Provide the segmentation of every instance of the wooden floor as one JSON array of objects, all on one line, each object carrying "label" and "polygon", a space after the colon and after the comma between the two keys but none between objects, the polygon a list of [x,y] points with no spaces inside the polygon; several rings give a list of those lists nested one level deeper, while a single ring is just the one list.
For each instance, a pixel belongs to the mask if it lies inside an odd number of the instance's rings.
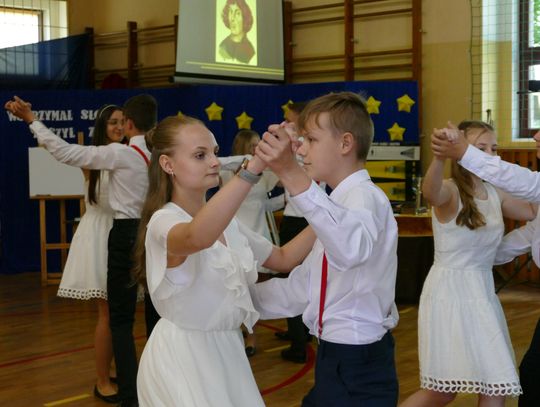
[{"label": "wooden floor", "polygon": [[[27,273],[13,276],[0,275],[0,406],[18,407],[47,406],[104,406],[108,405],[92,397],[94,374],[92,341],[96,312],[91,302],[61,299],[56,296],[56,287],[40,288],[38,273]],[[265,321],[258,328],[258,353],[251,359],[253,370],[267,406],[274,407],[300,406],[301,397],[313,384],[313,370],[310,361],[305,365],[282,362],[279,352],[285,344],[274,337],[275,330],[285,328],[285,320]],[[540,316],[540,289],[522,284],[503,289],[500,296],[508,322],[517,360],[520,360],[528,345],[536,322]],[[416,330],[417,308],[413,306],[400,306],[401,321],[394,332],[396,343],[396,356],[400,386],[401,400],[416,390],[418,385],[418,371]],[[135,331],[139,353],[145,344],[142,310],[139,306]],[[461,395],[451,406],[475,406],[475,397]],[[506,406],[517,406],[516,400],[509,399]]]}]

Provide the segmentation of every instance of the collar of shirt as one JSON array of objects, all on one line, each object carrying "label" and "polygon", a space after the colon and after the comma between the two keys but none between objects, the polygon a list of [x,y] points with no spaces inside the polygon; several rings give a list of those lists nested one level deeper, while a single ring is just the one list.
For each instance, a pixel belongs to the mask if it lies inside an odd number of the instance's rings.
[{"label": "collar of shirt", "polygon": [[353,173],[340,182],[335,189],[331,192],[330,196],[335,202],[339,202],[339,199],[346,193],[350,190],[351,186],[356,185],[361,182],[369,181],[371,179],[367,170],[366,169],[362,169]]},{"label": "collar of shirt", "polygon": [[129,145],[135,145],[137,146],[146,145],[145,136],[143,135],[136,135],[138,136],[134,136],[129,139]]}]

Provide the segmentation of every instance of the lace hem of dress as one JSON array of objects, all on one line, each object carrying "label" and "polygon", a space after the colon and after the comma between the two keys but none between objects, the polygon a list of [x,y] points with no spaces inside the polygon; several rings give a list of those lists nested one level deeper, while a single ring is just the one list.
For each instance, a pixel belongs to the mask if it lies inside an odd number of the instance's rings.
[{"label": "lace hem of dress", "polygon": [[467,393],[480,394],[488,396],[518,396],[523,393],[519,382],[503,383],[488,383],[481,381],[458,380],[441,379],[437,379],[430,377],[420,376],[421,383],[420,388],[439,392],[454,393]]},{"label": "lace hem of dress", "polygon": [[59,288],[57,295],[59,297],[70,298],[84,300],[88,300],[96,298],[103,299],[107,300],[107,291],[100,289],[81,289],[63,288]]}]

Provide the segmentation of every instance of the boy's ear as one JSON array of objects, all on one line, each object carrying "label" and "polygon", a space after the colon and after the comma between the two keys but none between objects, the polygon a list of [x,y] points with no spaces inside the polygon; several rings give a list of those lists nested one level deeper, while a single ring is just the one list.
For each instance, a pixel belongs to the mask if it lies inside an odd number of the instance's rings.
[{"label": "boy's ear", "polygon": [[343,155],[348,154],[354,147],[354,139],[353,135],[349,132],[346,132],[342,134],[341,139],[341,151]]},{"label": "boy's ear", "polygon": [[125,127],[128,131],[129,130],[133,129],[134,125],[133,124],[133,120],[128,118],[126,118],[125,121]]}]

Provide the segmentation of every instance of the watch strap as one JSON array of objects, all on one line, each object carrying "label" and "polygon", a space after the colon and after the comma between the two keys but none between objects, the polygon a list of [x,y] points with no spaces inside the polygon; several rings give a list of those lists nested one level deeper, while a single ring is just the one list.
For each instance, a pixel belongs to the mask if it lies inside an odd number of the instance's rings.
[{"label": "watch strap", "polygon": [[254,185],[260,180],[261,176],[262,175],[257,175],[244,168],[240,168],[237,174],[240,178],[244,180],[253,185]]}]

